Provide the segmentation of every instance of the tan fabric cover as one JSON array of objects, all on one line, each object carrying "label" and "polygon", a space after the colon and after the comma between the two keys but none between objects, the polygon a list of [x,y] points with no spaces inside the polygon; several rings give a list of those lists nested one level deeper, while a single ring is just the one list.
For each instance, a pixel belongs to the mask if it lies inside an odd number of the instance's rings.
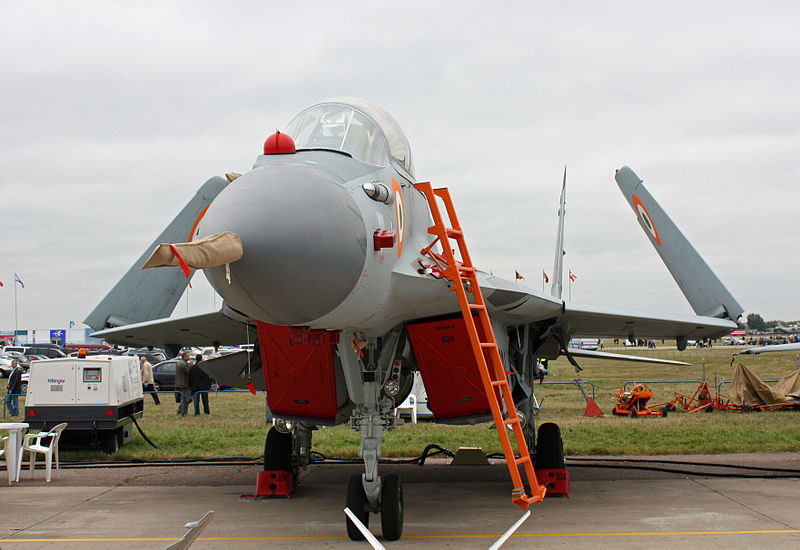
[{"label": "tan fabric cover", "polygon": [[795,370],[776,384],[775,389],[778,392],[784,395],[786,401],[796,403],[800,402],[800,370]]},{"label": "tan fabric cover", "polygon": [[784,395],[772,389],[740,362],[735,369],[730,385],[729,394],[730,401],[736,405],[768,405],[785,402]]},{"label": "tan fabric cover", "polygon": [[[224,232],[205,237],[196,241],[174,244],[181,256],[190,268],[200,269],[218,266],[233,262],[241,258],[243,254],[243,248],[241,240],[237,234],[230,232]],[[158,245],[142,269],[180,265],[178,259],[173,253],[169,245],[163,243]]]}]

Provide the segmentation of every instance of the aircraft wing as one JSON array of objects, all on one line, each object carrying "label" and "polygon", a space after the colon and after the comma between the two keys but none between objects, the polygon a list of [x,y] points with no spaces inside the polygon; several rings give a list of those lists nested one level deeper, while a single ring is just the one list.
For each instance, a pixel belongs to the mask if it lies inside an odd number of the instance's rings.
[{"label": "aircraft wing", "polygon": [[742,350],[739,354],[757,354],[771,352],[796,351],[800,351],[800,343],[790,343],[788,344],[782,344],[758,347],[750,348]]},{"label": "aircraft wing", "polygon": [[691,363],[681,361],[664,359],[653,357],[639,356],[582,349],[580,348],[568,348],[568,353],[574,357],[578,357],[610,360],[619,361],[640,362],[658,364],[676,365],[681,366],[691,366]]},{"label": "aircraft wing", "polygon": [[728,334],[737,328],[737,323],[726,319],[689,315],[671,314],[658,314],[630,309],[569,303],[565,303],[565,310],[560,322],[566,328],[566,332],[572,336],[633,338],[640,337],[690,339],[714,338]]},{"label": "aircraft wing", "polygon": [[167,345],[189,346],[223,345],[238,345],[249,341],[254,343],[257,338],[255,327],[248,325],[244,319],[240,319],[225,305],[220,311],[183,317],[153,320],[99,331],[90,336],[97,338],[101,338],[110,343],[136,347],[146,346],[161,347]]}]

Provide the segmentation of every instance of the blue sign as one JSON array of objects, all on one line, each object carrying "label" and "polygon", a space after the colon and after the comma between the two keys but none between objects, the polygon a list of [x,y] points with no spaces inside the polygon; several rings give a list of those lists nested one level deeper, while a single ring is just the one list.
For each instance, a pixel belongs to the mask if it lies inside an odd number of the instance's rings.
[{"label": "blue sign", "polygon": [[57,343],[62,346],[65,345],[65,330],[62,329],[58,330],[50,330],[50,343]]}]

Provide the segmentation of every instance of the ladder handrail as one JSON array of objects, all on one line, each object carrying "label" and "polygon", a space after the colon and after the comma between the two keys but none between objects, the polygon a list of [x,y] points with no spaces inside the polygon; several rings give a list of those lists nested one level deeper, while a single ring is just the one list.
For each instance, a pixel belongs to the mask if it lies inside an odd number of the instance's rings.
[{"label": "ladder handrail", "polygon": [[[436,238],[421,253],[428,256],[441,268],[436,256],[443,256],[447,265],[443,270],[444,277],[451,281],[456,292],[484,389],[504,452],[513,484],[512,502],[524,510],[532,503],[540,502],[544,497],[547,488],[538,484],[530,455],[518,416],[486,306],[455,210],[447,188],[433,189],[429,181],[415,184],[416,188],[425,194],[434,223],[427,231]],[[507,428],[511,426],[520,454],[520,459],[515,458]],[[527,495],[518,466],[523,464],[531,494]],[[441,199],[445,207],[450,227],[446,226],[437,202],[437,197]],[[457,261],[450,244],[451,239],[457,243],[461,262]],[[432,248],[438,241],[444,251],[442,255],[432,252]],[[483,336],[483,340],[478,332],[473,311],[477,313]],[[505,402],[508,418],[503,420],[501,401]],[[470,302],[468,294],[472,295],[474,303]]]}]

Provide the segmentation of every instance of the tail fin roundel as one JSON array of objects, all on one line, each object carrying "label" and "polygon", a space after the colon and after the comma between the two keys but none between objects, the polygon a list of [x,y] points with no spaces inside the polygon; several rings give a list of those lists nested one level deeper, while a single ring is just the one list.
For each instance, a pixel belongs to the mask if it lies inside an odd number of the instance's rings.
[{"label": "tail fin roundel", "polygon": [[617,171],[615,178],[621,191],[636,214],[640,225],[693,309],[697,315],[729,319],[736,321],[744,310],[662,208],[645,187],[641,179],[628,166],[624,166]]}]

